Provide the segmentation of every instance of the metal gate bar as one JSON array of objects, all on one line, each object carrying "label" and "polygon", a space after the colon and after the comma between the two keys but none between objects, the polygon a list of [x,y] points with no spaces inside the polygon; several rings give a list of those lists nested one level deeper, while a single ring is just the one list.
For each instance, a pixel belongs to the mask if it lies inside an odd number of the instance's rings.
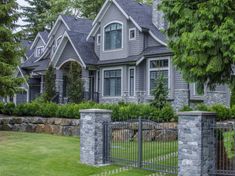
[{"label": "metal gate bar", "polygon": [[136,120],[132,120],[113,122],[109,127],[105,127],[104,133],[108,133],[111,134],[109,143],[111,143],[109,149],[105,146],[105,154],[109,155],[109,158],[105,157],[105,160],[114,163],[114,164],[141,168],[158,172],[172,174],[177,175],[178,171],[178,135],[177,124],[173,123],[160,123],[150,120],[144,120],[140,118]]}]

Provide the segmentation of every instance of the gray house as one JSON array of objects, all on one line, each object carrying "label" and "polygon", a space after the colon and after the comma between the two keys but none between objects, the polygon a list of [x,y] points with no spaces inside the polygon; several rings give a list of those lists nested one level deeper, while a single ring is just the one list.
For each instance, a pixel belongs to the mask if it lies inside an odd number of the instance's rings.
[{"label": "gray house", "polygon": [[[84,98],[101,102],[110,103],[114,103],[122,101],[129,102],[149,102],[152,98],[151,91],[155,85],[155,81],[159,75],[164,75],[169,92],[169,100],[177,110],[188,103],[194,104],[203,102],[207,104],[221,103],[229,106],[230,92],[227,86],[219,84],[213,92],[205,87],[204,93],[199,93],[197,84],[189,84],[183,80],[181,73],[172,65],[172,52],[167,46],[167,37],[161,32],[166,25],[162,13],[150,6],[136,2],[135,0],[106,0],[106,1],[94,21],[86,19],[69,16],[59,16],[53,28],[50,32],[40,32],[30,46],[26,55],[26,61],[20,66],[21,74],[20,76],[29,75],[30,78],[26,87],[27,91],[27,98],[18,98],[16,103],[23,102],[22,99],[30,101],[44,92],[44,86],[45,72],[51,64],[56,70],[56,88],[59,103],[65,103],[68,101],[66,95],[66,84],[67,64],[71,62],[76,62],[82,67],[82,76],[84,83]],[[154,8],[158,4],[160,0],[154,0]]]}]

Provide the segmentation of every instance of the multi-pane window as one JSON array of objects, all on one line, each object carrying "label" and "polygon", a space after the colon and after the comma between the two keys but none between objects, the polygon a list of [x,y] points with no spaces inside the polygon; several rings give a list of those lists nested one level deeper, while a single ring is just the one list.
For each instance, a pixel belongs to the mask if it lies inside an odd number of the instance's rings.
[{"label": "multi-pane window", "polygon": [[129,30],[129,40],[135,40],[136,38],[136,30],[137,29],[133,28]]},{"label": "multi-pane window", "polygon": [[104,49],[106,50],[110,50],[122,48],[122,25],[118,23],[111,23],[113,24],[109,24],[106,28],[105,26],[104,32],[105,36],[103,37],[105,38],[104,43]]},{"label": "multi-pane window", "polygon": [[117,70],[108,70],[104,71],[104,96],[121,96],[121,70],[119,69]]},{"label": "multi-pane window", "polygon": [[150,65],[149,74],[150,78],[149,78],[150,83],[149,88],[150,86],[150,94],[152,94],[152,90],[153,91],[157,84],[157,82],[161,76],[163,77],[166,89],[169,89],[169,59],[158,59],[154,60],[150,60]]},{"label": "multi-pane window", "polygon": [[204,85],[198,84],[199,83],[194,83],[194,96],[203,96],[204,94]]},{"label": "multi-pane window", "polygon": [[134,78],[135,80],[134,69],[132,68],[130,69],[129,70],[129,96],[134,96]]},{"label": "multi-pane window", "polygon": [[36,57],[38,57],[42,55],[44,50],[44,47],[38,47],[36,50]]}]

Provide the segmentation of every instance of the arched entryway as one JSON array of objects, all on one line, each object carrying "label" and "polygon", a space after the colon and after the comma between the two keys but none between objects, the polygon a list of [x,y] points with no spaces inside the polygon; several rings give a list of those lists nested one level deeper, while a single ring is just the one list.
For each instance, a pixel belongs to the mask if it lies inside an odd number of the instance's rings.
[{"label": "arched entryway", "polygon": [[71,102],[75,102],[70,100],[78,98],[80,94],[78,93],[71,96],[71,93],[69,89],[71,88],[70,81],[71,83],[71,69],[73,66],[73,69],[76,68],[75,72],[77,77],[78,73],[82,81],[83,85],[82,95],[81,95],[83,100],[90,100],[95,101],[97,102],[99,98],[98,93],[95,92],[95,79],[96,71],[94,70],[90,71],[82,67],[80,63],[76,60],[72,59],[69,59],[56,68],[56,88],[59,95],[59,103],[61,103],[65,104]]}]

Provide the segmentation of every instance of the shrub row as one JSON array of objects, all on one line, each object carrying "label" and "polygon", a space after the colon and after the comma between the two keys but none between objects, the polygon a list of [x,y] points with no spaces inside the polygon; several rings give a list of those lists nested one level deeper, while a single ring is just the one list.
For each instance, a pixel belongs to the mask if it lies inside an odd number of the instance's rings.
[{"label": "shrub row", "polygon": [[215,104],[211,106],[207,106],[204,104],[198,104],[195,108],[187,107],[189,106],[185,106],[180,110],[183,111],[190,111],[194,110],[199,111],[203,111],[216,112],[217,114],[217,119],[218,121],[223,120],[235,119],[235,105],[230,108],[227,107],[223,105],[219,104]]},{"label": "shrub row", "polygon": [[58,105],[53,103],[31,102],[33,103],[21,104],[16,106],[12,103],[4,104],[6,105],[0,104],[0,113],[8,115],[25,116],[37,116],[48,117],[71,118],[80,118],[79,110],[84,109],[107,109],[113,111],[112,116],[112,120],[116,120],[137,119],[138,117],[142,117],[146,119],[150,119],[165,122],[173,121],[177,121],[176,115],[173,109],[170,105],[166,105],[162,110],[157,109],[148,104],[127,104],[123,103],[117,104],[99,104],[92,102],[86,102],[78,104],[74,104]]}]

